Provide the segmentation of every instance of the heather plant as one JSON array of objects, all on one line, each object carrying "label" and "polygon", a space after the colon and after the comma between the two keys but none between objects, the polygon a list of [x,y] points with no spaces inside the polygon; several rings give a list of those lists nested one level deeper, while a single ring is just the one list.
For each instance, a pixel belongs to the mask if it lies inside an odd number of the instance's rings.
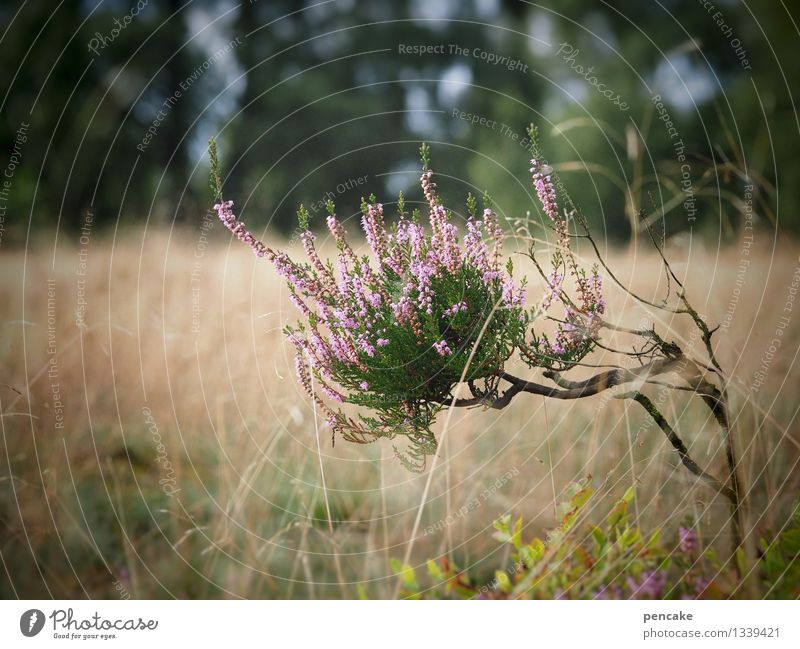
[{"label": "heather plant", "polygon": [[[234,216],[231,201],[220,201],[215,207],[221,220],[259,256],[267,257],[286,281],[290,298],[304,318],[296,327],[287,327],[286,334],[296,350],[295,365],[298,380],[316,403],[334,433],[349,441],[364,442],[403,435],[411,441],[410,451],[400,457],[410,468],[420,468],[437,443],[431,429],[436,414],[450,399],[454,384],[481,381],[488,387],[496,383],[504,364],[523,341],[530,314],[524,309],[525,281],[515,282],[511,260],[501,266],[503,234],[489,197],[484,195],[482,212],[478,210],[476,197],[468,195],[466,229],[460,234],[451,212],[440,203],[429,162],[429,148],[421,146],[423,169],[420,182],[428,210],[426,225],[418,209],[408,214],[402,194],[399,199],[397,221],[390,229],[386,224],[383,205],[372,196],[361,204],[361,224],[371,255],[356,255],[331,200],[327,202],[327,227],[337,246],[336,264],[320,259],[305,207],[299,209],[300,240],[309,261],[299,264],[259,243]],[[360,415],[356,421],[335,407],[345,402],[369,409],[374,415]]]},{"label": "heather plant", "polygon": [[[583,217],[541,153],[535,128],[530,126],[530,174],[538,202],[555,240],[547,265],[541,263],[525,221],[517,223],[529,245],[527,253],[546,289],[528,306],[525,279],[516,280],[512,261],[503,262],[503,233],[488,195],[480,213],[474,196],[468,196],[465,230],[460,233],[452,212],[440,202],[431,168],[429,148],[423,144],[421,185],[427,216],[415,210],[409,215],[401,194],[395,223],[388,226],[383,207],[373,195],[362,203],[361,224],[370,254],[356,255],[332,202],[328,202],[327,227],[337,247],[336,263],[320,258],[305,208],[299,209],[300,238],[308,261],[298,262],[258,241],[234,215],[232,201],[222,200],[222,184],[214,141],[210,143],[212,186],[218,201],[215,207],[222,222],[258,256],[267,257],[286,282],[290,297],[301,313],[300,323],[285,330],[297,353],[295,363],[298,380],[317,405],[335,436],[361,443],[405,435],[411,444],[401,459],[410,469],[423,470],[426,457],[437,450],[432,426],[438,412],[447,407],[505,408],[521,393],[568,400],[590,397],[618,386],[627,387],[613,396],[639,404],[661,429],[686,469],[730,501],[734,548],[741,547],[741,490],[725,392],[727,379],[715,355],[712,329],[691,303],[682,284],[663,252],[663,244],[646,228],[662,261],[668,289],[662,301],[647,300],[628,289],[608,267]],[[663,389],[693,393],[707,406],[719,428],[729,473],[721,481],[699,466],[674,427],[644,390],[654,383]],[[611,321],[605,316],[604,278],[647,310],[690,319],[702,344],[700,355],[651,328],[630,329]],[[505,366],[512,357],[520,359],[550,383],[527,380],[510,373]],[[571,245],[577,238],[587,243],[597,259],[589,270],[580,262]],[[584,359],[599,345],[616,359],[602,371]],[[628,349],[602,344],[606,332],[631,338]],[[597,373],[579,381],[565,376],[579,368]],[[361,408],[355,419],[340,406],[346,403]],[[672,380],[658,380],[659,375],[672,375]]]},{"label": "heather plant", "polygon": [[445,557],[427,562],[426,574],[418,574],[412,566],[394,560],[391,565],[402,583],[401,596],[410,599],[716,599],[748,595],[746,580],[764,597],[787,599],[800,597],[798,574],[800,567],[800,505],[796,508],[785,529],[777,534],[763,536],[759,541],[760,553],[756,562],[749,567],[739,552],[739,572],[720,559],[712,548],[703,547],[695,522],[688,519],[668,538],[660,527],[648,533],[630,520],[629,509],[634,497],[634,489],[630,487],[598,525],[588,520],[597,495],[586,479],[566,488],[566,499],[558,507],[560,519],[557,526],[541,538],[524,541],[522,519],[512,522],[510,515],[505,515],[494,522],[494,539],[510,548],[508,564],[495,571],[492,579],[478,578]]}]

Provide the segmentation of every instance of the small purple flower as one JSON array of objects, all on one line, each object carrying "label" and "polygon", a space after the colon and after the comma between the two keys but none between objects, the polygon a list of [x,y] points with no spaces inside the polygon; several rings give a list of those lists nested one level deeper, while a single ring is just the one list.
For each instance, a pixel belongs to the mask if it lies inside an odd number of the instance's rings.
[{"label": "small purple flower", "polygon": [[628,577],[626,582],[631,592],[631,597],[635,599],[660,599],[667,584],[667,575],[665,571],[661,570],[650,570],[642,573],[641,579],[638,583],[633,577]]},{"label": "small purple flower", "polygon": [[452,316],[460,312],[466,311],[468,307],[464,301],[460,301],[444,311],[444,316]]},{"label": "small purple flower", "polygon": [[447,341],[441,340],[433,344],[434,348],[439,355],[443,357],[452,354],[452,352],[447,344]]},{"label": "small purple flower", "polygon": [[691,555],[697,547],[697,536],[694,529],[681,526],[679,529],[679,546],[681,551],[687,555]]},{"label": "small purple flower", "polygon": [[694,590],[695,594],[699,596],[704,594],[709,587],[711,583],[711,581],[705,577],[701,576],[697,576],[694,580]]}]

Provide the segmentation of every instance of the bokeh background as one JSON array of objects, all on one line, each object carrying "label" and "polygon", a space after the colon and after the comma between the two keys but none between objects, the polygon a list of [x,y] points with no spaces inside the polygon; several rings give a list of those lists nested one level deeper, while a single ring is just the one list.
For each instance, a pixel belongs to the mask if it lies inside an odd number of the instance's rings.
[{"label": "bokeh background", "polygon": [[[522,246],[518,229],[548,242],[528,179],[527,125],[537,124],[546,156],[588,220],[619,276],[652,300],[664,297],[664,280],[641,223],[652,224],[705,316],[726,325],[717,339],[720,358],[727,369],[749,499],[748,530],[781,529],[797,494],[797,307],[785,311],[797,288],[800,215],[797,94],[800,37],[794,4],[675,0],[629,2],[473,0],[283,2],[77,0],[57,3],[5,2],[0,7],[0,219],[0,422],[0,595],[14,597],[390,597],[397,591],[389,560],[408,557],[415,566],[445,555],[489,578],[505,557],[491,538],[491,521],[504,512],[522,515],[531,534],[555,524],[554,503],[569,483],[588,475],[602,491],[598,512],[630,485],[638,486],[636,514],[647,525],[676,526],[688,516],[700,520],[707,544],[725,544],[725,504],[688,479],[657,432],[615,399],[552,405],[535,398],[503,413],[454,412],[434,476],[410,474],[397,464],[391,444],[333,447],[293,377],[291,355],[279,330],[296,318],[272,269],[232,242],[211,212],[206,141],[217,137],[225,170],[225,192],[253,232],[297,255],[295,207],[305,203],[317,228],[329,196],[345,218],[357,216],[361,197],[373,193],[390,206],[399,191],[420,202],[418,144],[429,141],[445,202],[461,206],[467,191],[491,193],[505,222],[510,252]],[[701,462],[720,472],[724,464],[717,433],[698,406],[679,398],[670,406]],[[626,324],[652,323],[686,342],[689,324],[644,311],[621,295],[608,295],[612,313]],[[458,513],[488,488],[492,495],[466,514]]]},{"label": "bokeh background", "polygon": [[[419,140],[443,141],[448,173],[486,187],[517,211],[528,204],[525,187],[518,182],[525,158],[513,139],[534,121],[549,138],[554,127],[563,135],[546,142],[551,159],[581,161],[571,173],[582,174],[598,165],[608,170],[570,188],[588,216],[619,241],[631,236],[630,213],[619,184],[644,176],[632,208],[651,211],[662,204],[653,174],[658,169],[674,180],[674,142],[655,111],[652,96],[662,95],[690,159],[695,184],[716,164],[729,161],[758,173],[769,192],[791,188],[800,164],[794,154],[799,121],[793,99],[798,70],[796,20],[780,2],[754,8],[739,2],[706,3],[689,1],[598,3],[567,0],[556,5],[494,0],[381,3],[352,0],[324,2],[195,2],[114,2],[64,2],[55,7],[4,3],[2,150],[11,151],[19,125],[28,124],[23,165],[15,173],[8,209],[25,217],[6,226],[6,237],[21,240],[55,224],[73,233],[90,207],[99,225],[194,223],[209,201],[203,155],[208,137],[218,134],[229,170],[228,193],[239,199],[248,222],[286,232],[294,226],[294,208],[299,202],[313,203],[348,180],[370,175],[369,190],[388,197],[415,185]],[[737,228],[736,210],[718,196],[739,192],[740,177],[711,175],[699,204],[696,228],[730,238]],[[797,192],[783,191],[780,228],[797,231]],[[590,73],[630,107],[623,111],[584,79]],[[496,128],[475,126],[453,117],[454,108],[497,122]],[[671,231],[688,228],[677,206],[666,212]],[[638,170],[637,135],[647,141],[648,154]],[[415,46],[441,46],[432,54],[399,53]],[[361,189],[346,193],[341,202],[357,207]],[[775,221],[775,203],[759,215]],[[513,67],[488,60],[488,55],[507,58]],[[570,62],[564,48],[562,42],[578,52]],[[141,147],[154,123],[156,133]]]}]

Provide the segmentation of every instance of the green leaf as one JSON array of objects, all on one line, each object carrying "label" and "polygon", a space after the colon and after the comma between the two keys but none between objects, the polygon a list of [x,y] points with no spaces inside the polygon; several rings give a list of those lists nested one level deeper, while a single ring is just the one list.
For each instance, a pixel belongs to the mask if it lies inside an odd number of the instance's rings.
[{"label": "green leaf", "polygon": [[512,537],[509,526],[510,520],[511,519],[510,515],[505,515],[494,521],[493,526],[496,531],[492,537],[502,543],[506,543],[510,542]]},{"label": "green leaf", "polygon": [[395,571],[401,579],[405,588],[409,591],[414,592],[419,590],[419,587],[416,578],[415,572],[413,568],[410,564],[401,564],[398,570]]},{"label": "green leaf", "polygon": [[302,203],[299,207],[297,214],[298,222],[300,229],[304,230],[308,230],[309,226],[309,215],[306,209]]},{"label": "green leaf", "polygon": [[211,186],[215,201],[221,199],[222,195],[222,190],[221,169],[219,164],[216,139],[211,138],[208,143],[208,149],[210,161],[210,178]]},{"label": "green leaf", "polygon": [[522,519],[520,516],[515,523],[514,527],[514,531],[512,536],[510,540],[515,549],[519,550],[522,544],[521,538],[522,526]]},{"label": "green leaf", "polygon": [[428,560],[426,565],[427,565],[428,574],[434,579],[438,581],[445,581],[445,576],[443,572],[440,568],[437,563],[432,560]]},{"label": "green leaf", "polygon": [[499,590],[504,593],[509,593],[511,590],[511,582],[509,577],[506,572],[498,569],[495,573],[495,581]]},{"label": "green leaf", "polygon": [[538,133],[538,127],[531,123],[526,130],[527,132],[530,144],[529,145],[529,153],[534,157],[539,157],[540,153],[540,149]]},{"label": "green leaf", "polygon": [[629,504],[634,500],[635,494],[635,489],[632,484],[625,492],[622,499],[625,502]]},{"label": "green leaf", "polygon": [[740,574],[744,575],[748,574],[747,563],[748,563],[746,553],[743,547],[739,547],[736,551],[736,561],[738,569]]},{"label": "green leaf", "polygon": [[570,502],[571,506],[576,510],[580,510],[588,501],[591,497],[595,491],[590,487],[586,487],[577,492],[571,499]]},{"label": "green leaf", "polygon": [[562,532],[568,532],[574,525],[577,519],[577,511],[573,510],[563,517],[561,524],[561,528],[560,528]]},{"label": "green leaf", "polygon": [[791,555],[796,555],[800,554],[800,529],[789,529],[780,535],[780,546],[783,551]]},{"label": "green leaf", "polygon": [[428,169],[430,165],[430,149],[428,145],[423,142],[420,147],[420,158],[424,169]]},{"label": "green leaf", "polygon": [[477,209],[477,202],[473,194],[470,192],[467,197],[467,202],[468,214],[474,218],[476,217]]},{"label": "green leaf", "polygon": [[529,569],[533,568],[542,558],[546,550],[546,546],[542,540],[536,537],[530,544],[523,546],[520,550],[520,557],[525,566]]},{"label": "green leaf", "polygon": [[619,500],[612,509],[607,519],[609,529],[615,530],[623,525],[627,519],[628,503],[623,500]]},{"label": "green leaf", "polygon": [[621,546],[625,548],[629,548],[633,546],[638,543],[641,539],[641,534],[637,528],[626,527],[620,539]]},{"label": "green leaf", "polygon": [[603,530],[598,526],[595,525],[591,527],[591,533],[595,542],[599,549],[602,549],[605,545],[607,541],[607,538]]}]

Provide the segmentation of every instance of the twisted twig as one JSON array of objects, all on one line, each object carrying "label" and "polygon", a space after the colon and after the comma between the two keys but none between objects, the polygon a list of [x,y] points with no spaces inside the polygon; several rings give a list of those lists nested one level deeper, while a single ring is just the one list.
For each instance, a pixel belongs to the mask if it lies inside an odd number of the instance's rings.
[{"label": "twisted twig", "polygon": [[[557,372],[549,370],[543,374],[557,385],[550,386],[522,379],[503,371],[497,376],[512,385],[501,394],[482,394],[473,389],[473,398],[448,398],[432,400],[445,406],[460,407],[484,407],[503,410],[519,393],[527,393],[564,400],[577,399],[594,395],[619,385],[638,383],[640,387],[649,381],[649,377],[667,373],[675,373],[687,382],[691,390],[700,396],[714,415],[723,432],[723,436],[730,436],[730,432],[724,395],[717,387],[705,379],[698,364],[681,353],[669,358],[660,358],[634,369],[618,368],[599,373],[585,380],[573,381],[564,378]],[[668,438],[683,464],[688,470],[730,501],[732,510],[734,543],[737,548],[742,544],[741,506],[739,486],[735,471],[730,472],[731,487],[727,486],[701,468],[691,457],[686,446],[677,433],[649,398],[636,389],[618,395],[618,398],[634,400],[644,408]],[[727,455],[728,466],[735,466],[735,459]],[[726,444],[726,453],[732,445]]]}]

